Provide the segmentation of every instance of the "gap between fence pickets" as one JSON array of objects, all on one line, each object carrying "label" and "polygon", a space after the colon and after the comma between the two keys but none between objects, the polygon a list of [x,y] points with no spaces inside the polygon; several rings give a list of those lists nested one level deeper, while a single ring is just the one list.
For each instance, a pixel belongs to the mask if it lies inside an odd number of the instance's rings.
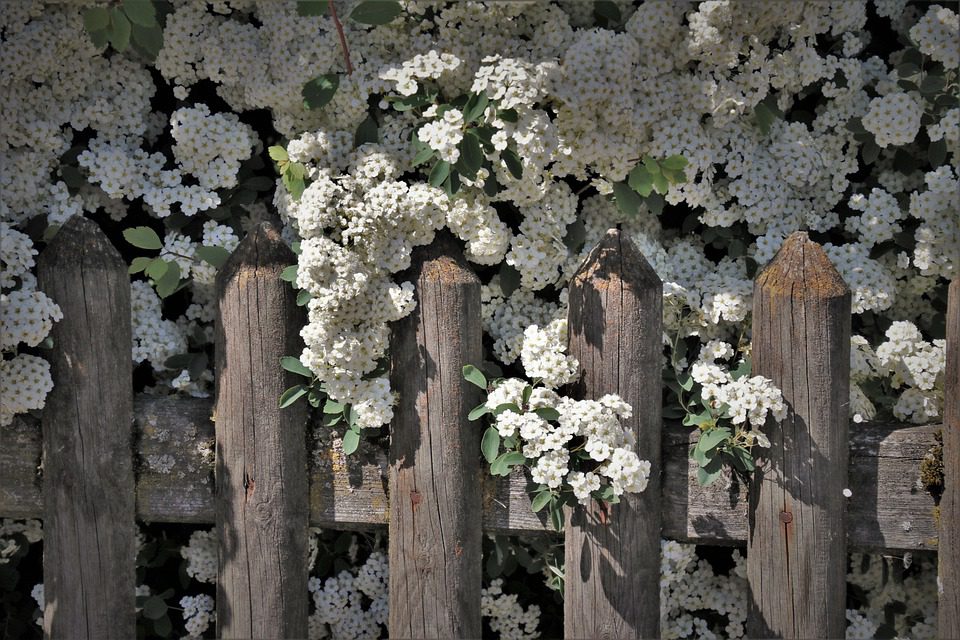
[{"label": "gap between fence pickets", "polygon": [[[932,496],[920,485],[920,464],[935,445],[940,425],[863,424],[851,426],[848,540],[852,548],[909,551],[937,550],[937,533]],[[140,396],[135,401],[137,456],[137,517],[146,522],[213,523],[213,444],[212,401],[208,399]],[[699,486],[687,452],[696,437],[690,428],[666,424],[663,433],[663,535],[667,538],[703,544],[738,545],[746,541],[747,521],[746,487]],[[334,444],[319,442],[310,455],[310,522],[317,526],[364,530],[386,525],[389,505],[385,489],[386,453],[367,450],[346,457]],[[22,417],[3,430],[4,442],[0,449],[0,517],[39,518],[43,510],[38,466],[41,442],[38,425]],[[531,512],[526,478],[517,474],[504,479],[485,478],[483,526],[486,531],[506,533],[549,533],[547,524]]]}]

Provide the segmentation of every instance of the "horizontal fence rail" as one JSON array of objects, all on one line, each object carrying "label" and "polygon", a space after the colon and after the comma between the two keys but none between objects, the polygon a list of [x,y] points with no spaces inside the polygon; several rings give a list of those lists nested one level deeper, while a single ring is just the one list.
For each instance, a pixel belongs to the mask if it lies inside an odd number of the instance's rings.
[{"label": "horizontal fence rail", "polygon": [[[934,515],[934,498],[918,485],[922,460],[937,444],[935,435],[942,425],[908,426],[892,424],[863,424],[851,428],[847,535],[850,546],[862,550],[936,550],[938,537]],[[135,400],[137,454],[136,511],[139,520],[153,522],[214,523],[212,400],[204,399],[139,396]],[[664,538],[700,544],[741,545],[747,541],[747,487],[699,486],[696,477],[696,463],[689,460],[688,451],[697,438],[696,430],[678,425],[665,425],[662,434],[663,472],[662,505]],[[314,449],[309,462],[311,525],[354,529],[387,526],[389,508],[386,486],[388,454],[361,450],[348,457],[336,445]],[[41,435],[35,425],[16,418],[5,437],[10,446],[0,448],[0,517],[42,518],[42,483],[39,470]],[[531,488],[521,472],[498,479],[483,473],[483,526],[486,531],[502,533],[549,533],[549,522],[530,511]]]}]

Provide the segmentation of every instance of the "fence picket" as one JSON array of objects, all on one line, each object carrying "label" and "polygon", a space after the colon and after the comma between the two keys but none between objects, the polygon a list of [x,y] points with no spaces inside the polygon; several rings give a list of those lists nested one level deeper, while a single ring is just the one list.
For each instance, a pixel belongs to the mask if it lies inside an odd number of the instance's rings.
[{"label": "fence picket", "polygon": [[771,378],[781,389],[790,409],[786,419],[778,426],[769,421],[766,428],[771,444],[764,461],[760,460],[751,485],[747,560],[749,587],[747,633],[752,638],[842,638],[845,633],[846,542],[844,489],[847,485],[848,455],[848,414],[851,293],[820,246],[810,240],[805,232],[792,233],[768,266],[757,277],[754,290],[753,325],[753,373]]},{"label": "fence picket", "polygon": [[659,600],[661,509],[661,363],[662,341],[662,282],[626,234],[610,229],[570,283],[569,352],[579,360],[583,374],[574,391],[577,398],[598,399],[607,393],[617,393],[635,409],[628,426],[636,434],[638,455],[652,463],[649,484],[642,494],[626,496],[604,514],[594,501],[589,509],[567,510],[565,541],[565,598],[564,623],[566,638],[660,638]]},{"label": "fence picket", "polygon": [[275,229],[263,223],[248,234],[219,273],[217,281],[219,312],[216,328],[216,371],[217,393],[215,413],[216,462],[216,526],[219,537],[219,572],[216,601],[218,637],[305,637],[307,633],[307,561],[308,487],[305,428],[307,403],[303,401],[281,410],[277,401],[286,388],[307,380],[281,370],[279,361],[283,355],[298,355],[302,348],[298,330],[304,323],[303,311],[296,306],[293,288],[279,279],[282,269],[297,260]]},{"label": "fence picket", "polygon": [[443,233],[431,246],[415,250],[411,268],[404,278],[415,282],[417,307],[410,315],[394,324],[391,345],[391,387],[400,394],[391,426],[389,474],[390,517],[389,522],[389,636],[395,638],[478,638],[481,634],[480,598],[481,580],[481,507],[479,445],[480,428],[465,417],[481,398],[477,389],[462,379],[461,368],[468,364],[481,364],[480,282],[466,265],[453,240]]},{"label": "fence picket", "polygon": [[131,441],[133,410],[130,286],[125,263],[95,222],[80,216],[71,217],[38,259],[38,286],[59,305],[65,318],[54,326],[51,335],[55,348],[47,353],[54,384],[43,411],[44,543],[45,636],[56,638],[135,638],[135,559],[134,484]]},{"label": "fence picket", "polygon": [[939,567],[938,637],[943,638],[960,637],[960,277],[955,277],[949,287],[946,329],[947,356],[944,390],[943,460],[944,478],[944,491],[940,502]]}]

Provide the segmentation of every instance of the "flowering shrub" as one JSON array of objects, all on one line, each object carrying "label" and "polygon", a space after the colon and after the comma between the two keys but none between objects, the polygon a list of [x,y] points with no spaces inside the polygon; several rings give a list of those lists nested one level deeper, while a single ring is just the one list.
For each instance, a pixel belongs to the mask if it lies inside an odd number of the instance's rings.
[{"label": "flowering shrub", "polygon": [[[749,472],[751,446],[763,445],[763,420],[782,414],[783,402],[769,382],[748,375],[752,278],[792,230],[805,229],[822,245],[853,292],[850,417],[856,422],[889,418],[914,422],[937,421],[943,408],[945,287],[960,265],[960,106],[957,99],[960,21],[955,4],[889,0],[771,3],[756,0],[475,2],[334,0],[335,18],[325,0],[50,1],[0,2],[0,118],[0,427],[41,408],[53,383],[45,358],[50,328],[62,315],[33,276],[36,255],[72,215],[93,217],[131,264],[134,381],[138,392],[210,394],[215,271],[249,227],[278,215],[299,256],[292,274],[308,312],[304,351],[283,365],[307,377],[284,401],[310,401],[351,448],[391,419],[395,399],[384,370],[389,324],[413,310],[414,288],[396,276],[409,264],[410,252],[445,227],[460,240],[483,283],[481,320],[490,352],[508,380],[537,380],[538,399],[572,366],[552,345],[566,312],[566,285],[589,250],[612,225],[629,235],[664,282],[664,415],[702,427],[697,457],[705,482],[722,478],[714,459]],[[568,451],[582,433],[528,460],[540,468],[549,492],[593,490],[604,459],[560,474],[559,451]],[[494,418],[530,420],[531,444],[565,432],[559,420],[544,419],[522,403]],[[720,631],[716,619],[678,613],[678,636]],[[211,609],[203,598],[183,604],[199,622]],[[863,633],[878,623],[876,611],[850,620]],[[142,594],[144,609],[164,620],[152,593]]]}]

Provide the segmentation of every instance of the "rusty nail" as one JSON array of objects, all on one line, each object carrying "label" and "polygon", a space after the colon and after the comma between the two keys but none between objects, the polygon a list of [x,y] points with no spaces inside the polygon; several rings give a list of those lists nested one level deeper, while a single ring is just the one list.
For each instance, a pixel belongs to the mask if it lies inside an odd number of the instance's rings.
[{"label": "rusty nail", "polygon": [[784,523],[788,523],[792,522],[793,518],[792,512],[785,511],[781,511],[779,517],[780,521]]}]

